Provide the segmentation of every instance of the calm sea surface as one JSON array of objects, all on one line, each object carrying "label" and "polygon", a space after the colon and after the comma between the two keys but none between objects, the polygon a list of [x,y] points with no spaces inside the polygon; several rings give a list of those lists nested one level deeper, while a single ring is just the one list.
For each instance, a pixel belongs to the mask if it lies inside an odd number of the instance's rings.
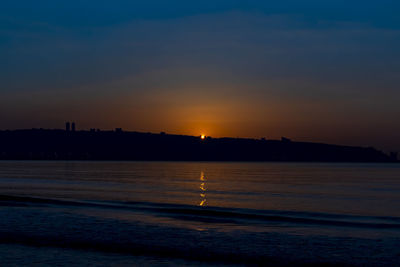
[{"label": "calm sea surface", "polygon": [[245,265],[258,264],[276,266],[322,264],[366,266],[400,266],[400,164],[263,163],[208,163],[186,162],[88,162],[0,161],[0,265],[199,265],[234,264]]}]

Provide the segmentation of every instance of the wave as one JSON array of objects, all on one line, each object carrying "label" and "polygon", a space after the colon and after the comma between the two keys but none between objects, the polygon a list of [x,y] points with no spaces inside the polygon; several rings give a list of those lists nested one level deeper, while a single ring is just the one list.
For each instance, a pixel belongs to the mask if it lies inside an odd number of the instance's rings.
[{"label": "wave", "polygon": [[61,199],[43,198],[22,196],[6,195],[0,195],[0,206],[17,206],[22,207],[45,206],[64,206],[84,208],[117,209],[128,210],[134,212],[142,212],[149,213],[156,216],[161,216],[184,220],[219,223],[235,223],[239,224],[243,223],[247,224],[251,223],[313,225],[341,227],[347,227],[381,229],[400,229],[400,217],[386,216],[363,216],[299,211],[265,210],[231,208],[213,207],[200,207],[188,205],[146,202],[127,202],[105,201],[82,201]]}]

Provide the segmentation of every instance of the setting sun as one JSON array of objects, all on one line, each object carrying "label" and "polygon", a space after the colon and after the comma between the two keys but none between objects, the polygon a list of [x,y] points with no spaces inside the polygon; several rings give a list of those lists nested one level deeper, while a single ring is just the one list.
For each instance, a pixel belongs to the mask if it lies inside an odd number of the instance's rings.
[{"label": "setting sun", "polygon": [[201,139],[204,140],[206,136],[205,135],[201,135]]}]

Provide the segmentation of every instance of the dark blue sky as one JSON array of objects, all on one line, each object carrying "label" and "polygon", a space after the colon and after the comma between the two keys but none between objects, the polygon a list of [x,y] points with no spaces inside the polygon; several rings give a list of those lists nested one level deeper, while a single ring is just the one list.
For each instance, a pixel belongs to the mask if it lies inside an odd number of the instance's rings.
[{"label": "dark blue sky", "polygon": [[62,127],[64,120],[75,120],[80,128],[99,127],[109,128],[120,127],[132,130],[151,131],[165,131],[174,133],[277,138],[283,135],[297,139],[359,145],[371,145],[386,149],[400,149],[400,106],[397,102],[400,98],[400,1],[167,1],[50,1],[0,1],[0,128]]}]

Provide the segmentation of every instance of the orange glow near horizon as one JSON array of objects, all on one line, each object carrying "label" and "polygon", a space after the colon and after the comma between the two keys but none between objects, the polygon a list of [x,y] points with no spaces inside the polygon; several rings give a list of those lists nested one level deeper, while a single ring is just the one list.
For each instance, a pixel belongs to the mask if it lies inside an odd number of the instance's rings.
[{"label": "orange glow near horizon", "polygon": [[206,136],[202,134],[201,137],[202,140],[204,140]]}]

